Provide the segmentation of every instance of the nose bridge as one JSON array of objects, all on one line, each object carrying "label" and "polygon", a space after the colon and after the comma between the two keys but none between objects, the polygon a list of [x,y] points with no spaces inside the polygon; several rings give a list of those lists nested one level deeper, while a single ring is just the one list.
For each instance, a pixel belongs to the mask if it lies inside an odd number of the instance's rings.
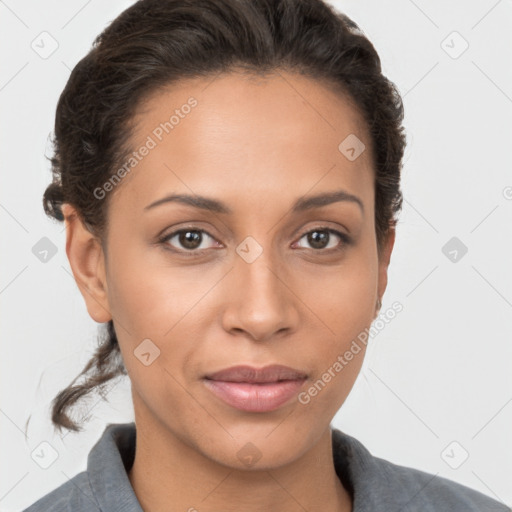
[{"label": "nose bridge", "polygon": [[229,310],[226,327],[230,329],[237,328],[248,332],[255,338],[265,338],[284,328],[292,328],[298,317],[291,294],[284,282],[286,282],[285,276],[280,275],[282,267],[278,262],[279,255],[274,253],[270,248],[264,247],[251,237],[247,237],[236,249],[232,278],[235,284],[235,289],[231,295]]},{"label": "nose bridge", "polygon": [[248,238],[237,247],[237,256],[235,266],[235,271],[236,277],[244,293],[247,302],[259,307],[267,305],[270,307],[274,302],[277,307],[286,299],[283,292],[283,284],[280,278],[276,262],[276,257],[270,248],[263,248],[253,237],[246,237]]},{"label": "nose bridge", "polygon": [[279,274],[276,270],[275,260],[269,251],[262,253],[253,261],[249,262],[240,257],[237,263],[237,272],[246,296],[252,300],[263,299],[266,301],[272,301],[277,300],[278,296],[282,295],[282,288],[283,284],[279,278]]}]

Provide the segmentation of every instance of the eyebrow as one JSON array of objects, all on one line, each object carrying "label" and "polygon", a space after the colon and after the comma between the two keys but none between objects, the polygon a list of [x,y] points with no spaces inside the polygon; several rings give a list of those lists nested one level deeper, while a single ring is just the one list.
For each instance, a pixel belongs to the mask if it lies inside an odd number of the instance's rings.
[{"label": "eyebrow", "polygon": [[[144,209],[146,211],[163,204],[171,202],[176,202],[211,212],[223,214],[232,214],[233,210],[223,203],[218,200],[198,195],[178,194],[173,194],[162,198],[146,206]],[[293,213],[297,213],[316,208],[343,201],[356,203],[360,208],[362,213],[364,213],[364,205],[360,198],[343,190],[337,190],[332,192],[319,194],[311,196],[299,198],[294,204],[292,208]]]}]

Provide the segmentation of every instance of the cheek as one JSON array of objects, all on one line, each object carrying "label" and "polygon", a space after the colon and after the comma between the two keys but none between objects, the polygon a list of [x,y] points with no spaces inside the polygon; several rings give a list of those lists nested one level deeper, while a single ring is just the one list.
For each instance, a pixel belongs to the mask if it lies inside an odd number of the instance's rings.
[{"label": "cheek", "polygon": [[325,334],[340,343],[347,342],[357,335],[369,325],[373,319],[377,290],[378,263],[376,258],[371,257],[371,252],[361,250],[352,252],[340,266],[318,272],[314,275],[302,278],[301,295],[305,302],[321,321],[319,324]]},{"label": "cheek", "polygon": [[372,256],[371,248],[355,252],[334,272],[325,273],[325,277],[315,278],[314,286],[305,287],[303,291],[306,302],[315,313],[319,320],[314,322],[317,330],[312,330],[309,339],[316,341],[308,345],[308,358],[315,363],[316,373],[313,379],[312,386],[305,390],[302,403],[312,413],[318,414],[322,411],[336,412],[350,392],[362,366],[368,339],[368,331],[374,318],[377,287],[377,273],[378,265],[377,258]]},{"label": "cheek", "polygon": [[131,248],[120,246],[117,252],[113,248],[111,259],[116,264],[111,264],[107,276],[109,305],[114,319],[122,326],[125,336],[131,337],[134,344],[145,338],[156,339],[172,336],[172,331],[193,308],[199,300],[212,286],[212,280],[199,277],[197,271],[193,271],[192,267],[184,268],[169,265],[161,254],[155,258],[159,248],[137,247]]},{"label": "cheek", "polygon": [[164,402],[170,401],[179,403],[183,388],[177,383],[184,383],[187,369],[194,353],[198,348],[196,341],[202,338],[201,326],[196,320],[205,316],[202,299],[218,280],[218,276],[201,275],[191,267],[181,269],[166,264],[165,259],[160,257],[157,265],[145,251],[124,247],[116,252],[112,250],[111,261],[117,264],[110,266],[107,279],[109,303],[125,365],[134,386],[147,403],[157,405],[159,398],[166,397]]},{"label": "cheek", "polygon": [[119,260],[119,264],[109,275],[109,297],[112,301],[112,313],[122,355],[131,383],[134,404],[139,411],[148,410],[152,416],[163,418],[167,424],[181,424],[183,429],[191,427],[190,397],[185,390],[186,382],[184,374],[194,350],[194,343],[189,343],[198,337],[191,324],[194,311],[193,306],[205,292],[188,278],[173,269],[152,267],[142,264],[143,260],[126,251]]},{"label": "cheek", "polygon": [[364,360],[369,328],[373,319],[375,284],[369,278],[360,279],[353,276],[347,279],[332,280],[329,286],[324,287],[324,292],[311,298],[316,307],[311,308],[316,311],[322,322],[316,322],[316,326],[323,326],[316,332],[313,328],[309,337],[315,343],[309,343],[305,353],[307,360],[313,362],[315,371],[310,383],[299,398],[300,406],[309,417],[333,416],[342,405],[349,394],[357,378]]}]

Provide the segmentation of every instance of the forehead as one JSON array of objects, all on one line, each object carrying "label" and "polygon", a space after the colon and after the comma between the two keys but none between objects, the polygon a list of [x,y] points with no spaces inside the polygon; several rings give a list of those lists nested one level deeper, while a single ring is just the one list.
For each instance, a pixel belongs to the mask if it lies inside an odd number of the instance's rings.
[{"label": "forehead", "polygon": [[[114,194],[126,187],[125,199],[132,201],[149,201],[166,192],[177,190],[189,193],[222,193],[224,198],[239,197],[246,193],[253,198],[267,197],[270,192],[280,191],[286,196],[285,183],[295,196],[326,189],[330,186],[345,185],[349,192],[371,193],[373,176],[370,140],[365,122],[350,98],[329,85],[298,74],[281,71],[263,77],[233,72],[215,76],[179,81],[154,93],[138,106],[131,138],[131,149],[139,156]],[[365,150],[353,161],[343,152],[354,139],[365,145]]]}]

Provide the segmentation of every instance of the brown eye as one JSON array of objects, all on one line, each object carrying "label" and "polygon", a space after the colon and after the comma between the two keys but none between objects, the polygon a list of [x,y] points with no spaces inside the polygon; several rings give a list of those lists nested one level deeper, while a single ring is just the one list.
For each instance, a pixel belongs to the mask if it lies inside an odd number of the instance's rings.
[{"label": "brown eye", "polygon": [[201,244],[202,238],[203,238],[201,233],[197,231],[182,231],[177,235],[179,243],[186,249],[197,249]]},{"label": "brown eye", "polygon": [[[300,240],[305,238],[310,246],[313,250],[332,249],[342,248],[350,243],[350,240],[348,236],[336,230],[329,228],[316,228],[308,232],[303,235]],[[340,242],[335,240],[332,235],[334,235],[343,242],[340,248]]]},{"label": "brown eye", "polygon": [[[183,229],[170,233],[159,240],[160,242],[171,246],[179,251],[189,251],[187,252],[195,251],[199,249],[203,250],[209,248],[208,246],[202,246],[203,242],[209,238],[215,240],[206,231],[198,229]],[[170,243],[172,239],[176,239],[176,243]]]}]

